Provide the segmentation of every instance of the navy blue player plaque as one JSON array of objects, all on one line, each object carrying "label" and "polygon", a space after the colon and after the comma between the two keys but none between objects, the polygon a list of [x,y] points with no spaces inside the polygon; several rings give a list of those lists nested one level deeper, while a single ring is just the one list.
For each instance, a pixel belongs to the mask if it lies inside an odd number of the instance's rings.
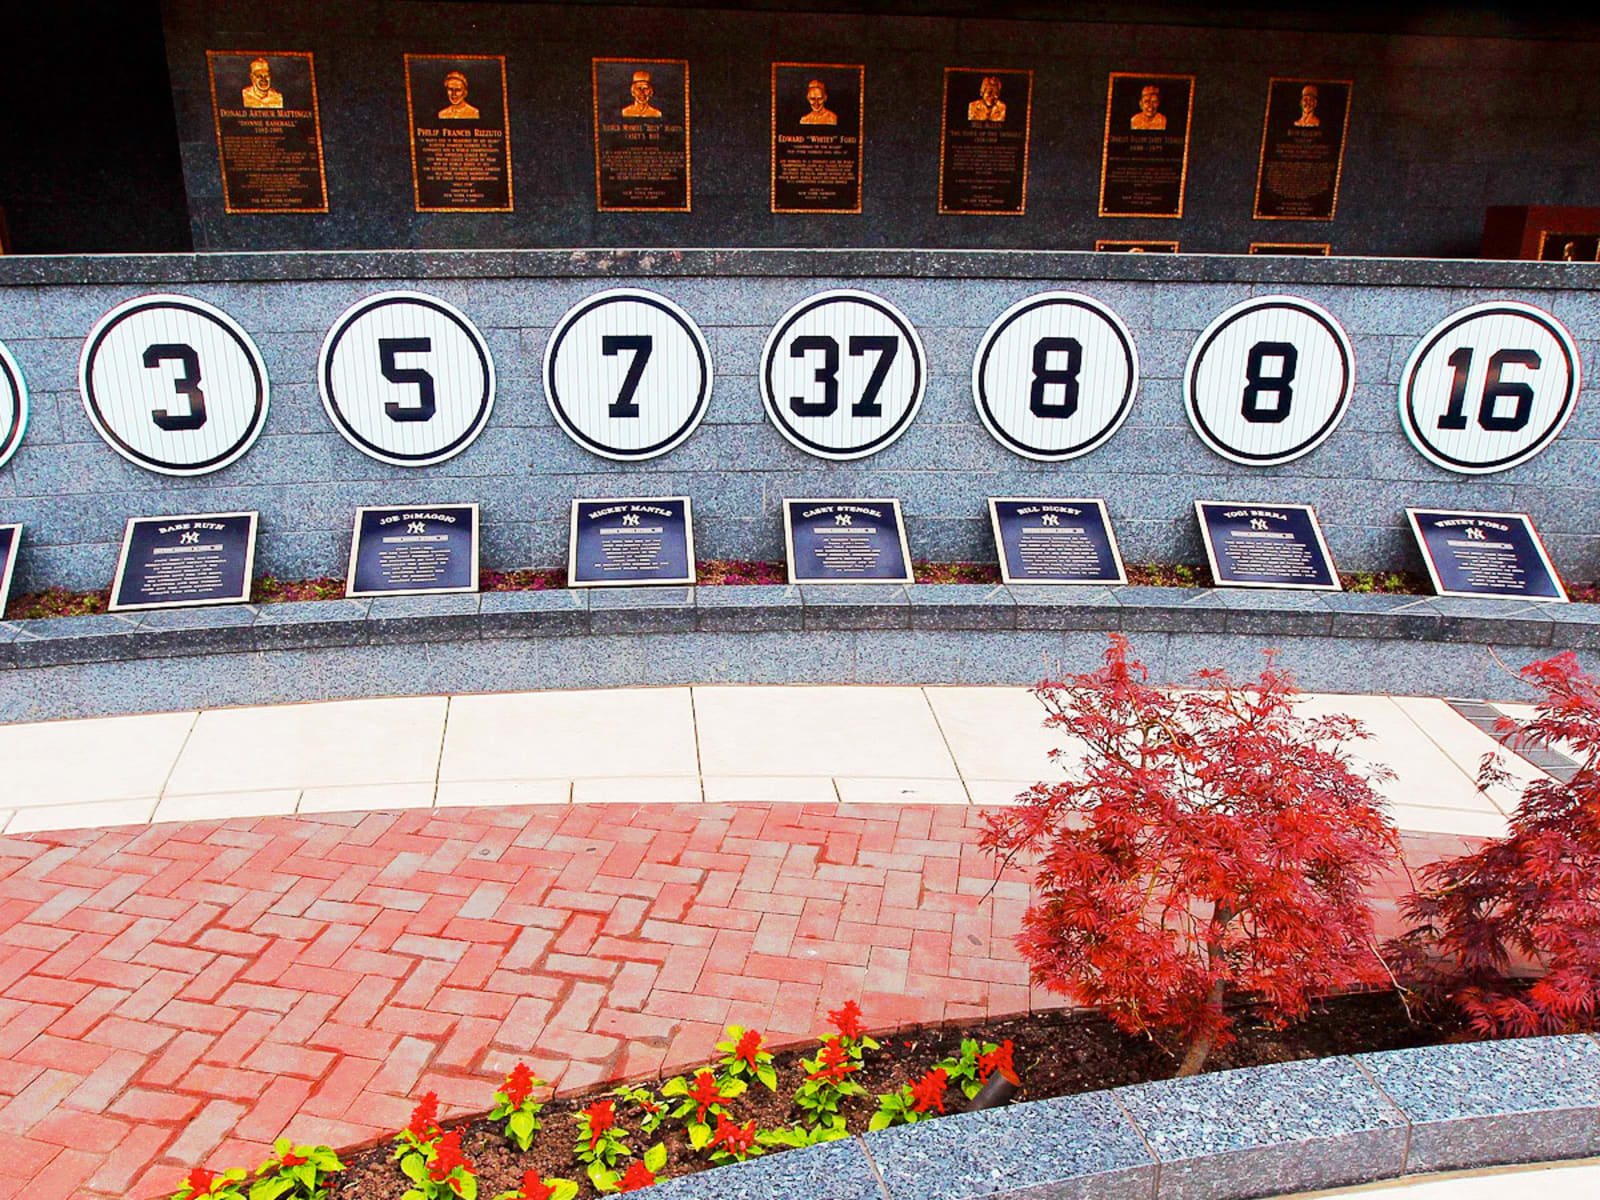
[{"label": "navy blue player plaque", "polygon": [[22,528],[20,524],[0,525],[0,618],[3,618],[17,558]]},{"label": "navy blue player plaque", "polygon": [[126,525],[109,604],[111,612],[240,603],[249,599],[258,515],[255,511],[229,513],[130,518]]},{"label": "navy blue player plaque", "polygon": [[1342,587],[1312,507],[1308,505],[1196,501],[1195,505],[1213,578],[1218,587],[1261,587],[1339,591]]},{"label": "navy blue player plaque", "polygon": [[910,554],[898,499],[785,499],[784,524],[789,582],[794,583],[913,583]]},{"label": "navy blue player plaque", "polygon": [[1103,501],[1096,499],[1050,499],[990,498],[988,505],[1004,584],[1126,584],[1126,574]]},{"label": "navy blue player plaque", "polygon": [[1436,593],[1445,596],[1493,596],[1557,602],[1569,600],[1546,550],[1527,514],[1471,512],[1406,508],[1407,517],[1422,553]]},{"label": "navy blue player plaque", "polygon": [[348,597],[475,592],[478,586],[479,525],[477,504],[358,507],[355,520],[345,591]]},{"label": "navy blue player plaque", "polygon": [[696,576],[690,501],[688,497],[576,500],[572,501],[568,565],[568,586],[694,585]]}]

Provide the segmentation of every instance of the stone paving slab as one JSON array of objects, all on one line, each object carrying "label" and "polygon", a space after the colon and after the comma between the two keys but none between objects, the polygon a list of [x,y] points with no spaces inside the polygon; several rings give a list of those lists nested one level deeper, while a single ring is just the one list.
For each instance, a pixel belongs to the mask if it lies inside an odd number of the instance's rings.
[{"label": "stone paving slab", "polygon": [[[554,807],[417,809],[239,819],[0,837],[0,1145],[22,1173],[0,1169],[0,1200],[138,1200],[168,1194],[188,1165],[258,1160],[276,1136],[348,1146],[403,1126],[418,1095],[433,1088],[453,1113],[487,1108],[494,1087],[519,1058],[565,1092],[609,1079],[654,1077],[702,1060],[726,1022],[759,1027],[776,1043],[808,1040],[844,999],[857,998],[873,1027],[978,1019],[1061,1006],[1062,998],[1032,988],[1009,942],[1019,928],[1028,886],[1014,870],[997,881],[993,861],[977,847],[983,812],[966,805],[565,805]],[[1460,839],[1407,837],[1411,865],[1465,849]],[[1405,886],[1399,872],[1378,887],[1380,909]]]}]

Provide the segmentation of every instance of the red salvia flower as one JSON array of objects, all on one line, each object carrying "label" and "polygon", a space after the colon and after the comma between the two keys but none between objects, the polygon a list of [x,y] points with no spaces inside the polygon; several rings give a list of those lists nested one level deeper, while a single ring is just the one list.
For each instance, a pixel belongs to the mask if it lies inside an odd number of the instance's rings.
[{"label": "red salvia flower", "polygon": [[307,1159],[294,1153],[291,1149],[285,1152],[280,1161],[283,1167],[290,1168],[307,1163]]},{"label": "red salvia flower", "polygon": [[420,1140],[426,1140],[438,1132],[437,1122],[438,1110],[438,1098],[435,1092],[428,1091],[413,1111],[407,1130]]},{"label": "red salvia flower", "polygon": [[612,1100],[602,1100],[588,1107],[582,1114],[588,1118],[591,1139],[590,1150],[596,1148],[604,1132],[615,1125],[615,1114]]},{"label": "red salvia flower", "polygon": [[688,1098],[696,1102],[696,1123],[701,1124],[705,1123],[707,1107],[724,1105],[729,1102],[730,1097],[723,1096],[720,1092],[714,1075],[708,1071],[700,1071],[695,1078],[695,1085],[688,1093]]},{"label": "red salvia flower", "polygon": [[452,1131],[441,1138],[435,1151],[433,1160],[429,1165],[429,1173],[432,1180],[439,1183],[446,1181],[457,1167],[463,1168],[468,1175],[473,1173],[472,1165],[464,1158],[461,1151],[459,1131]]},{"label": "red salvia flower", "polygon": [[550,1200],[554,1193],[554,1189],[541,1181],[537,1170],[528,1170],[525,1175],[522,1182],[521,1191],[523,1200]]},{"label": "red salvia flower", "polygon": [[864,1028],[861,1022],[861,1011],[855,1000],[849,1000],[839,1009],[829,1011],[828,1018],[841,1035],[851,1041],[859,1040],[864,1032]]},{"label": "red salvia flower", "polygon": [[636,1160],[630,1164],[626,1172],[619,1181],[618,1186],[619,1192],[629,1192],[643,1189],[656,1183],[656,1176],[641,1162]]},{"label": "red salvia flower", "polygon": [[215,1173],[199,1166],[190,1170],[185,1182],[196,1197],[209,1195],[217,1177]]},{"label": "red salvia flower", "polygon": [[743,1125],[728,1120],[724,1114],[718,1114],[717,1126],[708,1148],[714,1151],[719,1148],[724,1148],[737,1157],[747,1152],[753,1147],[756,1137],[755,1124],[754,1119]]},{"label": "red salvia flower", "polygon": [[762,1035],[757,1031],[752,1029],[744,1032],[734,1051],[735,1060],[742,1060],[753,1069],[757,1066],[757,1057],[761,1052],[763,1044]]},{"label": "red salvia flower", "polygon": [[853,1062],[838,1037],[825,1039],[819,1058],[818,1069],[808,1074],[808,1078],[814,1080],[823,1080],[836,1084],[841,1083],[848,1074],[859,1069],[859,1065]]},{"label": "red salvia flower", "polygon": [[503,1090],[512,1106],[519,1107],[531,1094],[533,1086],[533,1077],[531,1071],[525,1063],[519,1062],[507,1076]]},{"label": "red salvia flower", "polygon": [[911,1084],[913,1110],[919,1113],[925,1113],[934,1108],[941,1114],[945,1112],[944,1097],[948,1084],[948,1077],[946,1071],[939,1068],[932,1069],[921,1079]]},{"label": "red salvia flower", "polygon": [[1013,1063],[1014,1046],[1011,1039],[1005,1039],[995,1051],[978,1055],[978,1065],[980,1076],[980,1082],[987,1082],[990,1074],[998,1070],[1003,1077],[1013,1084],[1020,1082]]}]

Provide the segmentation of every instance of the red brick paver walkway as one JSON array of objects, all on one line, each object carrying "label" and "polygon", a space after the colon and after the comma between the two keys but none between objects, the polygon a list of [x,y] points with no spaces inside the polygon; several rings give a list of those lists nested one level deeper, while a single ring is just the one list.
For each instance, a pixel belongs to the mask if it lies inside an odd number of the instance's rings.
[{"label": "red brick paver walkway", "polygon": [[[378,1137],[404,1124],[417,1095],[432,1088],[456,1111],[489,1108],[492,1089],[519,1057],[561,1089],[667,1071],[704,1058],[726,1022],[757,1026],[779,1043],[812,1035],[827,1008],[856,997],[875,1027],[1014,1013],[1061,1002],[1031,989],[1010,944],[1027,897],[1020,877],[995,882],[993,862],[975,846],[982,814],[967,807],[699,806],[444,810],[239,820],[0,838],[0,1198],[144,1197],[168,1194],[188,1165],[254,1165],[277,1135],[341,1145]],[[1462,849],[1460,839],[1431,837],[1407,843],[1412,861]]]}]

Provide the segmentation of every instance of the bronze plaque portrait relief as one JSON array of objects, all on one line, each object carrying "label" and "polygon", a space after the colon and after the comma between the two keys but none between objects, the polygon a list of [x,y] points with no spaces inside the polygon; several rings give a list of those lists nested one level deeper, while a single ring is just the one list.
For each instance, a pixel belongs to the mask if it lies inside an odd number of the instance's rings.
[{"label": "bronze plaque portrait relief", "polygon": [[945,68],[938,211],[942,214],[984,214],[1023,215],[1025,210],[1032,81],[1032,71]]},{"label": "bronze plaque portrait relief", "polygon": [[1537,259],[1544,261],[1595,263],[1600,260],[1600,234],[1590,233],[1566,233],[1541,230]]},{"label": "bronze plaque portrait relief", "polygon": [[513,189],[507,111],[505,56],[445,56],[408,54],[404,56],[415,206],[417,212],[513,212]]},{"label": "bronze plaque portrait relief", "polygon": [[596,210],[688,212],[691,208],[691,170],[689,68],[687,60],[595,58],[591,63],[595,140]]},{"label": "bronze plaque portrait relief", "polygon": [[772,68],[771,125],[771,210],[775,213],[861,213],[864,66],[844,64],[773,63]]},{"label": "bronze plaque portrait relief", "polygon": [[1259,220],[1333,220],[1336,208],[1352,85],[1350,80],[1274,79],[1270,79],[1253,216]]},{"label": "bronze plaque portrait relief", "polygon": [[266,51],[207,51],[208,70],[226,213],[326,213],[328,207],[313,59],[310,52]]},{"label": "bronze plaque portrait relief", "polygon": [[1112,73],[1109,78],[1099,208],[1100,217],[1132,217],[1181,218],[1183,209],[1194,76]]}]

